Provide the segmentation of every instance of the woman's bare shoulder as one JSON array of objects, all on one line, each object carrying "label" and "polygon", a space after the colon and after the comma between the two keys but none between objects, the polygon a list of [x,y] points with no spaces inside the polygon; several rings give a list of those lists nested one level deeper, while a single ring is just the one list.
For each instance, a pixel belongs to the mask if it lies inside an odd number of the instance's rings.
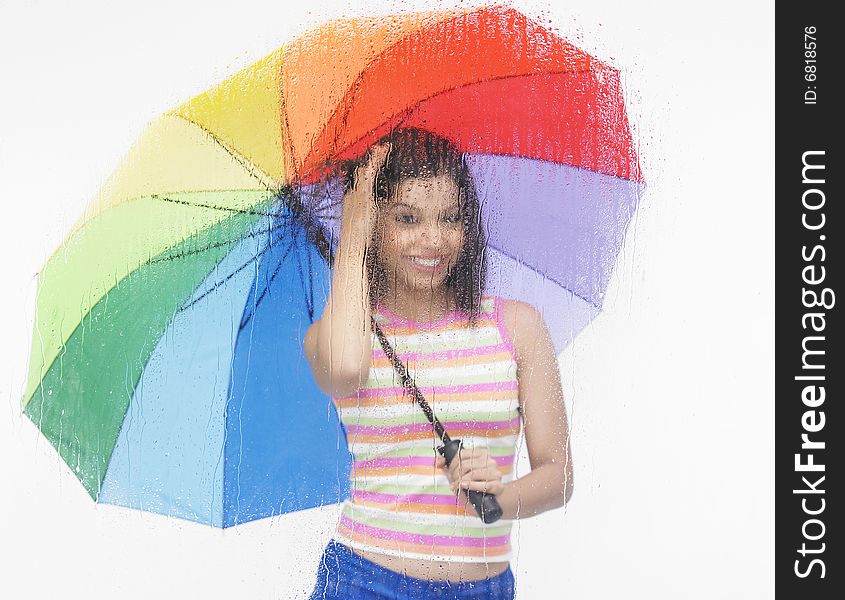
[{"label": "woman's bare shoulder", "polygon": [[517,352],[526,340],[534,339],[545,329],[545,323],[541,313],[531,304],[523,301],[501,298],[501,316],[504,324]]}]

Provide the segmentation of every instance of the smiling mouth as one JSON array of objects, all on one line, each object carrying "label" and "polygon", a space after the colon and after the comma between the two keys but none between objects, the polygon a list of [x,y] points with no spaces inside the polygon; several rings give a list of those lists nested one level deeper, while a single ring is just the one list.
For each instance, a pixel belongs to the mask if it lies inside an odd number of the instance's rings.
[{"label": "smiling mouth", "polygon": [[437,258],[425,259],[414,256],[409,257],[412,262],[418,265],[431,268],[438,266],[444,259],[442,256]]}]

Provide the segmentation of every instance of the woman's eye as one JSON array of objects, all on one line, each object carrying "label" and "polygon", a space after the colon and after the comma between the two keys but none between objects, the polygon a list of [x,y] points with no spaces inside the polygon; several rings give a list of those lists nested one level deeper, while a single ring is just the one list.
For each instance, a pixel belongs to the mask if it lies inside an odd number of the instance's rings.
[{"label": "woman's eye", "polygon": [[400,222],[406,224],[413,224],[415,221],[414,216],[409,214],[405,214],[401,215],[397,215],[397,222]]},{"label": "woman's eye", "polygon": [[462,218],[461,214],[454,214],[456,215],[447,216],[446,219],[447,222],[453,224],[457,224],[461,222]]}]

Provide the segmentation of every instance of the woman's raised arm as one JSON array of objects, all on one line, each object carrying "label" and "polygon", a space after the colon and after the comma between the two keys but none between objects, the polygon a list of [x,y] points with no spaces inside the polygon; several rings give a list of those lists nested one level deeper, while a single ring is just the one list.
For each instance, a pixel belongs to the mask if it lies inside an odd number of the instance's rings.
[{"label": "woman's raised arm", "polygon": [[371,340],[369,286],[366,274],[366,257],[375,219],[374,190],[375,174],[384,162],[389,150],[388,145],[381,145],[373,149],[368,160],[357,169],[353,188],[344,196],[341,232],[333,269],[330,297],[322,316],[309,327],[304,340],[304,348],[318,387],[329,396],[341,396],[351,394],[366,380],[371,359]]}]

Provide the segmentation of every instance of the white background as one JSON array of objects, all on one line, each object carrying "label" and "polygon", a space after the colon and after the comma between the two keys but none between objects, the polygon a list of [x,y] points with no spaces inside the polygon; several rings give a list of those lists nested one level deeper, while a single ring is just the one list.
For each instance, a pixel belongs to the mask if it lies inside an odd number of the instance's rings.
[{"label": "white background", "polygon": [[[648,188],[610,288],[605,311],[560,358],[573,428],[576,492],[568,508],[520,522],[514,531],[519,550],[514,565],[520,599],[569,598],[770,598],[774,596],[773,341],[773,215],[774,17],[770,3],[714,0],[706,3],[574,1],[512,3],[528,15],[551,20],[563,35],[622,70]],[[173,0],[126,4],[102,1],[4,3],[0,9],[0,197],[3,206],[0,257],[3,277],[0,400],[0,593],[7,597],[61,598],[304,598],[337,514],[334,509],[318,509],[222,530],[116,507],[96,505],[18,407],[31,340],[36,274],[99,187],[151,119],[272,51],[311,25],[330,17],[435,6],[430,2],[307,2],[180,2]]]}]

